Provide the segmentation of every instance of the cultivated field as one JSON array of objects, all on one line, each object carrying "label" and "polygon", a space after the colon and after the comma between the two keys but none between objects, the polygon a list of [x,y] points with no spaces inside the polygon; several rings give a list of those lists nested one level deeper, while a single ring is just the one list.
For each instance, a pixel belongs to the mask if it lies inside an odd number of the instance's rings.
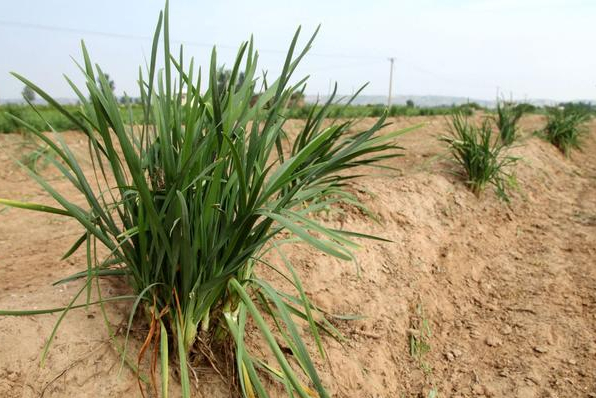
[{"label": "cultivated field", "polygon": [[[397,118],[385,132],[423,122],[425,126],[398,139],[405,156],[388,161],[399,171],[373,171],[375,175],[350,183],[350,189],[379,221],[375,224],[360,210],[346,206],[322,211],[316,216],[330,226],[388,238],[393,242],[363,241],[363,248],[355,251],[359,266],[326,255],[307,245],[286,246],[286,253],[299,274],[311,301],[331,314],[361,314],[365,319],[347,321],[331,318],[334,325],[348,338],[344,347],[331,338],[322,336],[330,358],[328,366],[316,353],[314,342],[306,340],[331,396],[360,398],[419,397],[595,397],[596,391],[596,121],[590,123],[582,151],[573,151],[568,159],[552,145],[530,133],[545,126],[544,117],[533,115],[521,119],[522,133],[511,152],[522,158],[516,166],[517,188],[512,191],[510,204],[499,200],[489,187],[479,199],[465,187],[446,155],[446,147],[436,137],[447,132],[444,117]],[[107,397],[140,396],[136,377],[125,364],[118,379],[121,359],[108,338],[105,322],[97,306],[70,312],[58,332],[44,368],[39,367],[40,352],[60,314],[0,318],[0,397]],[[81,250],[64,262],[59,259],[82,232],[76,222],[63,217],[0,207],[0,309],[38,309],[64,306],[81,285],[78,281],[52,287],[52,282],[85,268],[85,250]],[[23,136],[17,134],[0,135],[0,197],[56,205],[13,161],[22,155]],[[196,365],[199,397],[230,397],[229,382],[204,363]],[[106,304],[111,324],[121,340],[132,303]],[[79,132],[66,132],[64,138],[92,175],[85,137]],[[142,322],[136,323],[129,349],[134,359],[148,331]],[[250,349],[270,357],[251,323],[247,328]],[[116,279],[103,282],[105,295],[127,294],[126,285]],[[74,200],[72,187],[66,180],[56,178],[53,185]],[[268,380],[268,387],[285,396],[280,386]],[[174,381],[170,388],[175,397],[180,389]],[[304,121],[287,122],[296,130]],[[51,166],[41,173],[53,178]],[[376,120],[364,119],[363,125],[372,125]],[[271,272],[259,267],[257,274]]]}]

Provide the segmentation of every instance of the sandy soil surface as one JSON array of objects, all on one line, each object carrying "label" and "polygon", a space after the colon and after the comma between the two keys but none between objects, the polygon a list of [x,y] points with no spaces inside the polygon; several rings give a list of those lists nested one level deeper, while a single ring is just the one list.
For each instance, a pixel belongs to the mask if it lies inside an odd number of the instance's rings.
[{"label": "sandy soil surface", "polygon": [[[444,148],[435,138],[446,130],[443,118],[398,118],[390,129],[425,122],[426,126],[399,139],[406,155],[391,162],[399,171],[360,180],[352,188],[380,221],[376,224],[354,209],[320,215],[338,226],[391,239],[393,243],[363,242],[363,248],[355,253],[362,271],[358,276],[352,264],[333,259],[303,245],[286,250],[305,282],[308,294],[316,304],[333,313],[357,313],[366,316],[364,320],[335,322],[349,340],[345,347],[326,337],[329,363],[318,360],[324,382],[334,397],[430,397],[435,391],[439,397],[596,397],[596,135],[596,122],[591,123],[583,152],[574,152],[568,160],[553,147],[530,133],[545,123],[539,115],[523,118],[524,139],[512,152],[522,157],[516,170],[518,185],[508,205],[498,200],[490,190],[479,199],[469,192],[444,156]],[[104,397],[139,396],[136,378],[126,366],[120,371],[120,357],[109,340],[103,317],[97,307],[70,312],[56,335],[44,368],[39,366],[42,348],[60,314],[0,319],[0,397]],[[52,286],[52,282],[86,267],[83,251],[66,261],[59,259],[81,232],[75,223],[60,217],[0,208],[0,309],[36,309],[62,306],[80,289],[81,283]],[[22,151],[22,136],[0,135],[0,197],[51,203],[46,194],[12,163]],[[227,386],[212,370],[198,368],[198,397],[229,397]],[[131,304],[109,304],[109,321],[120,334]],[[81,133],[64,133],[66,139],[84,159],[87,146]],[[127,291],[119,281],[106,281],[102,287],[106,295]],[[131,341],[131,353],[139,347],[144,331],[140,324]],[[64,180],[56,179],[54,185],[67,194],[73,191]],[[412,342],[418,342],[416,353],[412,356]]]}]

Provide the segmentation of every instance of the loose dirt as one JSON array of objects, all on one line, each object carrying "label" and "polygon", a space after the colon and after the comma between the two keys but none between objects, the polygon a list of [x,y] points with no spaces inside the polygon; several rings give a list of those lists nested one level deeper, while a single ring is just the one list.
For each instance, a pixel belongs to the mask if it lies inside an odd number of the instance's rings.
[{"label": "loose dirt", "polygon": [[[328,223],[351,230],[375,234],[393,242],[361,241],[363,247],[355,253],[360,271],[351,263],[337,260],[306,246],[286,247],[287,255],[299,272],[314,303],[333,314],[361,314],[364,320],[333,322],[348,339],[343,347],[331,338],[324,338],[330,361],[317,360],[325,384],[333,397],[596,397],[596,136],[596,122],[591,122],[583,152],[575,151],[568,160],[549,144],[530,133],[545,124],[540,116],[529,116],[522,119],[523,139],[512,152],[521,158],[516,169],[517,188],[512,191],[510,204],[499,201],[490,189],[479,199],[467,190],[436,137],[445,132],[444,118],[397,118],[387,131],[423,122],[425,126],[398,139],[406,156],[390,161],[397,171],[372,171],[376,175],[360,180],[349,188],[369,207],[378,224],[354,208],[333,209],[318,216]],[[126,365],[121,369],[120,356],[110,342],[103,315],[97,306],[70,312],[58,330],[44,367],[40,367],[41,350],[60,314],[0,318],[0,397],[119,397],[140,396],[136,378]],[[84,250],[64,262],[59,259],[82,232],[75,222],[59,217],[0,207],[0,309],[38,309],[64,306],[82,286],[78,281],[52,287],[52,282],[85,268]],[[12,162],[24,152],[22,135],[0,135],[0,197],[53,204],[51,199]],[[212,369],[198,369],[198,397],[229,397],[228,386]],[[106,305],[110,325],[121,337],[131,303]],[[84,160],[87,146],[81,133],[71,132],[62,134]],[[145,332],[143,324],[135,325],[129,349],[134,362]],[[105,296],[127,292],[121,282],[112,279],[101,284]],[[62,178],[52,181],[67,196],[75,193]],[[249,337],[254,350],[260,350],[254,330]],[[53,179],[50,167],[42,173]],[[360,126],[372,125],[373,120],[364,120]],[[282,391],[272,385],[274,396]],[[302,122],[291,121],[296,129]]]}]

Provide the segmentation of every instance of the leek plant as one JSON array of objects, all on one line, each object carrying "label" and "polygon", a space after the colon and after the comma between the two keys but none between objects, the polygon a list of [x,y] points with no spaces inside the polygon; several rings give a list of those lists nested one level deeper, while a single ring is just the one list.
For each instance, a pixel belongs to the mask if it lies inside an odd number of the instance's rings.
[{"label": "leek plant", "polygon": [[[6,205],[76,218],[83,231],[65,257],[84,247],[87,253],[87,268],[60,281],[83,280],[81,290],[66,307],[41,311],[0,311],[0,315],[14,315],[62,312],[94,303],[131,299],[129,330],[135,313],[142,313],[150,327],[140,354],[151,351],[152,377],[159,361],[162,381],[150,383],[161,386],[162,396],[167,396],[170,364],[178,364],[183,396],[190,398],[189,367],[201,354],[198,345],[208,341],[210,350],[230,341],[234,350],[239,388],[245,397],[268,397],[262,378],[266,374],[283,385],[289,397],[328,397],[295,319],[305,321],[321,356],[325,356],[321,334],[342,338],[320,309],[311,304],[291,263],[271,264],[262,257],[266,251],[279,249],[281,231],[292,233],[291,241],[301,240],[327,254],[347,260],[354,259],[350,250],[357,247],[354,238],[373,237],[322,225],[311,216],[319,210],[343,201],[355,201],[343,188],[356,175],[349,170],[361,166],[380,166],[378,162],[401,154],[392,139],[406,130],[381,135],[375,134],[385,125],[385,114],[371,127],[358,130],[353,121],[335,121],[325,124],[333,98],[321,107],[312,107],[301,131],[290,141],[284,129],[289,99],[304,86],[306,78],[290,84],[296,67],[312,45],[316,31],[301,51],[297,47],[299,28],[292,41],[280,76],[271,83],[256,76],[258,55],[251,40],[241,45],[226,85],[219,85],[216,50],[212,50],[207,87],[202,87],[202,70],[184,58],[182,47],[176,57],[170,49],[167,3],[157,23],[146,73],[139,69],[139,87],[144,118],[142,125],[135,125],[131,114],[126,120],[102,68],[93,64],[83,42],[81,71],[87,83],[84,89],[67,79],[82,105],[76,112],[63,106],[42,89],[21,75],[14,75],[85,133],[94,172],[86,175],[78,159],[59,134],[47,135],[28,126],[51,149],[53,156],[48,159],[87,201],[82,207],[55,189],[50,182],[31,170],[30,175],[58,202],[57,207],[0,199]],[[102,298],[98,280],[108,276],[126,278],[134,295]],[[270,362],[250,351],[244,342],[248,321],[256,327],[273,356]],[[281,274],[294,291],[282,291],[271,284],[271,274]],[[110,252],[106,258],[97,255],[100,244]],[[162,41],[163,69],[156,69]],[[100,296],[100,300],[92,303],[92,289]]]},{"label": "leek plant", "polygon": [[449,135],[440,137],[440,140],[446,142],[455,160],[464,170],[466,181],[472,192],[478,197],[488,185],[493,185],[499,197],[508,201],[506,190],[508,182],[513,180],[513,175],[506,169],[519,159],[504,154],[505,144],[493,138],[489,119],[485,119],[481,125],[477,126],[471,123],[466,116],[460,113],[456,113],[451,117],[449,128]]},{"label": "leek plant", "polygon": [[497,114],[494,120],[500,134],[500,138],[503,144],[510,145],[516,140],[518,132],[518,127],[517,125],[524,112],[524,107],[519,105],[514,105],[513,103],[501,101],[497,101]]},{"label": "leek plant", "polygon": [[589,120],[590,115],[586,112],[571,108],[565,108],[561,109],[553,107],[548,108],[547,124],[543,132],[545,138],[559,149],[565,156],[569,156],[571,149],[581,149],[581,135],[587,131],[583,125]]}]

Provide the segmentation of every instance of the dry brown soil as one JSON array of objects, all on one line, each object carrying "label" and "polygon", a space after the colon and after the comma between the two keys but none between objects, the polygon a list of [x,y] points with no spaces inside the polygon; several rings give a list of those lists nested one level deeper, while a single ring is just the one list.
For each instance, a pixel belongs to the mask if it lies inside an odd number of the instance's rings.
[{"label": "dry brown soil", "polygon": [[[436,137],[445,131],[444,118],[398,118],[388,130],[423,122],[426,126],[399,139],[406,155],[391,162],[399,171],[379,173],[359,181],[351,187],[380,221],[375,223],[353,208],[320,215],[331,224],[392,239],[392,243],[362,241],[363,247],[355,253],[362,271],[357,275],[354,265],[321,254],[312,248],[300,246],[285,249],[302,277],[312,300],[330,313],[362,313],[364,320],[334,322],[349,340],[345,347],[325,337],[330,363],[318,360],[324,382],[334,397],[430,397],[435,390],[438,397],[596,397],[596,133],[596,123],[592,121],[583,152],[574,151],[570,160],[530,132],[543,126],[544,120],[537,115],[523,118],[524,138],[512,152],[522,157],[516,170],[518,188],[512,192],[510,205],[499,201],[490,189],[477,199],[456,175]],[[100,311],[96,307],[70,312],[56,335],[44,368],[39,365],[42,348],[60,314],[0,318],[0,397],[119,397],[140,396],[135,375],[125,366],[120,373],[120,358],[111,343]],[[53,281],[85,268],[84,251],[63,262],[60,257],[81,232],[75,223],[60,217],[0,207],[0,309],[36,309],[63,306],[82,285],[77,282],[52,287]],[[21,135],[0,135],[0,197],[48,203],[53,201],[12,162],[23,152]],[[198,368],[198,397],[228,397],[226,384],[212,371]],[[117,331],[127,319],[130,303],[108,305],[109,320]],[[63,134],[83,160],[87,147],[81,133]],[[414,337],[428,345],[428,352],[412,357],[409,344]],[[107,281],[102,287],[106,295],[127,291],[118,281]],[[131,347],[133,358],[143,336],[143,325],[135,325]],[[56,178],[52,183],[69,196],[73,191],[66,181]],[[256,337],[251,333],[254,350],[259,350]],[[52,179],[53,174],[48,168],[44,173]],[[281,391],[270,385],[276,396]],[[290,121],[295,128],[302,122]]]}]

